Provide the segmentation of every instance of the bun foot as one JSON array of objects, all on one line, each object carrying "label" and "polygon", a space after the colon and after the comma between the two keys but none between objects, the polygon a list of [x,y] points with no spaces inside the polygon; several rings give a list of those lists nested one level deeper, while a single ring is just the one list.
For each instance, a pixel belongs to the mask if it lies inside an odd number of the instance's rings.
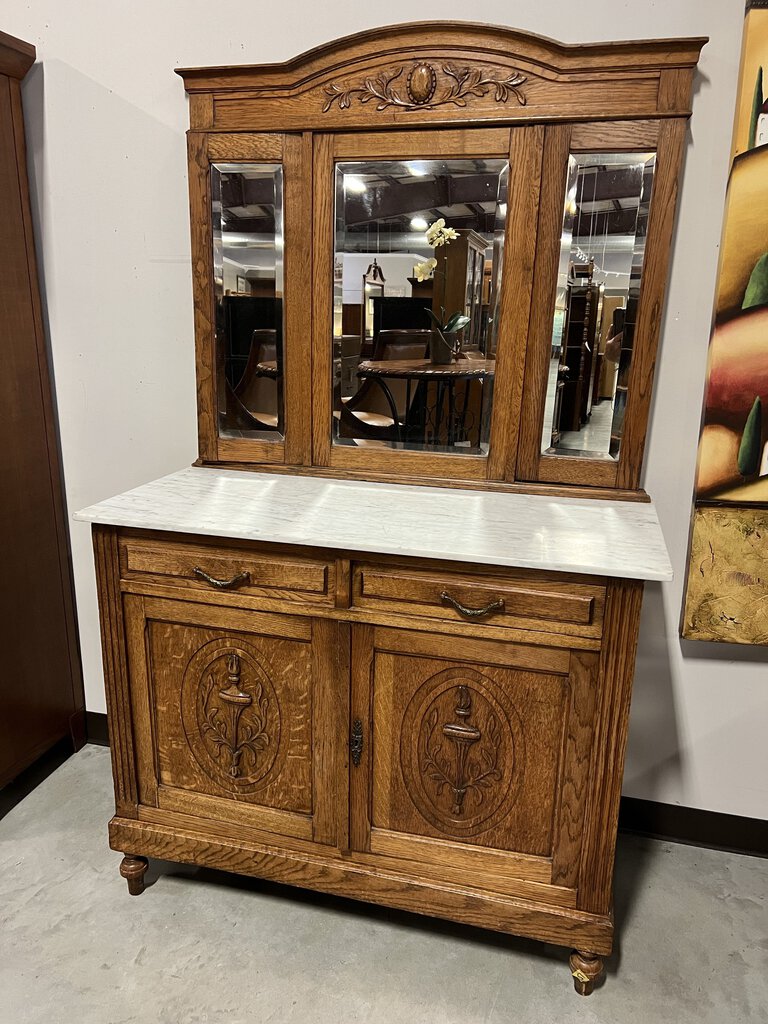
[{"label": "bun foot", "polygon": [[570,957],[570,967],[574,982],[575,989],[578,994],[585,996],[589,995],[593,992],[595,984],[602,974],[604,967],[602,958],[587,952],[575,950]]},{"label": "bun foot", "polygon": [[126,854],[121,862],[119,870],[121,876],[127,880],[129,894],[133,896],[137,896],[142,894],[144,890],[144,876],[148,867],[148,861],[146,857],[136,856]]}]

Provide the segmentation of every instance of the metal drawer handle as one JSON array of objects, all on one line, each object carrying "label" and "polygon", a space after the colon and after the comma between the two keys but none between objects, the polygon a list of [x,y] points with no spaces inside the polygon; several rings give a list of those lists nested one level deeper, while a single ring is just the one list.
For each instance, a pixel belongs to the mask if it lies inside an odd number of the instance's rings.
[{"label": "metal drawer handle", "polygon": [[463,605],[455,599],[448,593],[444,591],[440,596],[442,603],[450,606],[462,615],[470,619],[479,619],[499,611],[503,611],[505,606],[504,599],[498,599],[481,608],[469,608]]},{"label": "metal drawer handle", "polygon": [[235,588],[241,585],[250,583],[250,574],[246,571],[241,572],[226,580],[219,579],[212,577],[199,567],[195,567],[193,571],[195,576],[203,580],[215,588],[222,590]]}]

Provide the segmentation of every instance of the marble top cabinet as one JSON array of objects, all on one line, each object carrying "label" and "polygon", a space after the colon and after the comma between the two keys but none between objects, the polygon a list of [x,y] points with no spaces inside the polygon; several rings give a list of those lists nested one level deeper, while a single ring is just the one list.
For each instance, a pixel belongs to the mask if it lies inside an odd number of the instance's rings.
[{"label": "marble top cabinet", "polygon": [[565,45],[514,30],[469,24],[422,23],[377,29],[327,44],[282,64],[181,70],[191,110],[188,143],[199,438],[199,463],[79,512],[93,524],[116,801],[109,834],[131,894],[141,894],[148,856],[221,868],[568,946],[576,991],[589,995],[613,946],[612,884],[614,852],[643,580],[669,580],[671,569],[654,507],[641,487],[642,459],[692,82],[702,39]]}]

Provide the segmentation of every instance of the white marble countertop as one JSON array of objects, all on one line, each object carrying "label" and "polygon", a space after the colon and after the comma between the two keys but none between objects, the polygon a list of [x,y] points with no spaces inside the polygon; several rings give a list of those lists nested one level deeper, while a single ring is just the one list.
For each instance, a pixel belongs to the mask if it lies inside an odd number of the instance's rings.
[{"label": "white marble countertop", "polygon": [[356,551],[649,580],[671,580],[672,569],[653,503],[569,498],[369,482],[192,467],[151,482],[75,513],[76,520],[136,528]]}]

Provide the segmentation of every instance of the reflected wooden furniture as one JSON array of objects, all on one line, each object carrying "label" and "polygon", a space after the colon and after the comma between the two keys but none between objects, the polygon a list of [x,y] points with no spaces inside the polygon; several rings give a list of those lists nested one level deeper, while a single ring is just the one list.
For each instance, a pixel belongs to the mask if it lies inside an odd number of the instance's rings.
[{"label": "reflected wooden furniture", "polygon": [[58,429],[43,321],[29,192],[21,84],[35,60],[35,47],[0,31],[0,334],[3,364],[0,376],[0,429],[3,441],[0,463],[0,522],[2,583],[0,587],[0,788],[61,740],[77,748],[85,742],[85,709],[75,617],[72,575],[59,451]]},{"label": "reflected wooden furniture", "polygon": [[[613,946],[612,872],[643,579],[671,578],[655,513],[639,483],[681,160],[700,39],[566,45],[505,28],[429,23],[377,29],[323,46],[282,65],[182,70],[190,101],[189,164],[198,381],[199,467],[186,473],[212,482],[207,500],[186,496],[190,478],[148,484],[139,508],[131,495],[83,513],[94,523],[117,810],[109,829],[132,893],[139,893],[148,856],[218,867],[574,947],[571,966],[577,991],[590,993]],[[427,351],[362,364],[360,393],[339,406],[333,330],[346,330],[334,275],[335,163],[430,159],[509,160],[506,230],[493,363],[474,358],[440,369],[424,365]],[[623,437],[616,458],[566,458],[541,449],[569,156],[604,151],[657,153],[631,364],[625,362]],[[284,433],[272,440],[220,435],[217,424],[217,364],[212,295],[210,165],[216,161],[282,163],[284,183]],[[398,432],[410,409],[407,383],[439,376],[494,380],[487,451],[406,451]],[[361,395],[385,394],[375,379],[386,380],[392,401],[381,398],[379,444],[349,444],[334,428],[334,409],[351,438],[361,437]],[[161,502],[153,522],[141,511]]]},{"label": "reflected wooden furniture", "polygon": [[491,243],[475,231],[460,229],[456,240],[441,249],[438,255],[438,264],[444,276],[436,279],[432,297],[432,308],[437,318],[441,317],[441,306],[445,311],[445,315],[449,316],[455,312],[461,312],[470,317],[470,322],[463,332],[463,348],[479,347],[483,331],[483,303],[484,253]]}]

